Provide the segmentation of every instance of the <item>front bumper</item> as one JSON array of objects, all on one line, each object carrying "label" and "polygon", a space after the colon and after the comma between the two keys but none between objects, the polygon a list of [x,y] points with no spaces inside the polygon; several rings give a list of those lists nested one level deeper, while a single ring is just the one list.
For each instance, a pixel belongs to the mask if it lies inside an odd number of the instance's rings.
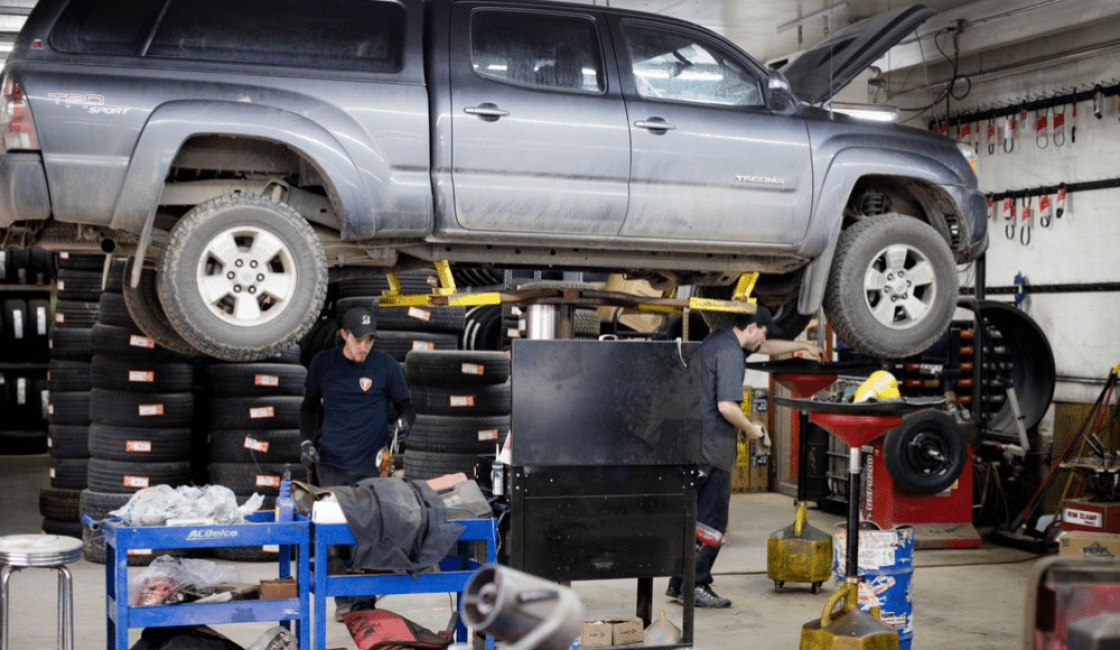
[{"label": "front bumper", "polygon": [[19,221],[39,221],[47,219],[51,213],[50,197],[42,157],[37,153],[21,153],[0,154],[0,228],[6,228]]}]

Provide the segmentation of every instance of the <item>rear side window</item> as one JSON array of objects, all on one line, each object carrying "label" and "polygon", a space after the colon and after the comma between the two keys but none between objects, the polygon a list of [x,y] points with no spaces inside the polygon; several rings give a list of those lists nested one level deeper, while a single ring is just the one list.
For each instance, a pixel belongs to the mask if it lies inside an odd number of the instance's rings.
[{"label": "rear side window", "polygon": [[473,70],[481,76],[499,81],[548,89],[593,93],[604,91],[603,63],[595,25],[590,18],[495,10],[479,10],[471,16],[471,62]]},{"label": "rear side window", "polygon": [[243,63],[383,71],[394,71],[402,67],[405,12],[398,4],[373,0],[336,0],[309,2],[302,0],[94,0],[82,0],[71,4],[60,20],[51,38],[52,45],[63,51],[94,54],[124,54]]}]

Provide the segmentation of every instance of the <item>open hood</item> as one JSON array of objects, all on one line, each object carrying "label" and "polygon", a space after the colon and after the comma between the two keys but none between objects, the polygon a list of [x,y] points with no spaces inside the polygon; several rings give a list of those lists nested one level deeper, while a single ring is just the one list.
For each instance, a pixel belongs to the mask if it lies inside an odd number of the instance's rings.
[{"label": "open hood", "polygon": [[828,100],[870,65],[936,13],[922,5],[913,5],[860,21],[838,32],[819,45],[805,52],[781,71],[790,82],[794,95],[811,104],[819,104]]}]

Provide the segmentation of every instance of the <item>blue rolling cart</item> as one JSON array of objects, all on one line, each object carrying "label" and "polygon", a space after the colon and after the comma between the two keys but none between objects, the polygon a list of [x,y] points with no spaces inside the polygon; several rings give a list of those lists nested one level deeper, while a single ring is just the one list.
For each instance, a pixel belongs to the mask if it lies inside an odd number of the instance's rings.
[{"label": "blue rolling cart", "polygon": [[[310,578],[309,568],[311,523],[305,519],[275,523],[272,512],[262,511],[249,516],[248,523],[233,525],[132,527],[111,519],[103,523],[105,542],[107,650],[128,650],[128,629],[133,628],[234,623],[278,622],[290,627],[293,622],[299,650],[310,650]],[[244,600],[216,603],[183,603],[164,605],[134,606],[129,603],[128,584],[128,551],[148,548],[157,553],[159,549],[198,548],[279,545],[278,578],[292,577],[292,550],[295,549],[297,597],[277,600]]]},{"label": "blue rolling cart", "polygon": [[[346,523],[330,524],[311,523],[315,550],[311,571],[312,575],[311,588],[314,594],[315,648],[326,649],[326,626],[333,618],[327,619],[327,602],[330,597],[339,596],[383,595],[455,592],[458,596],[457,605],[461,607],[461,596],[468,579],[483,563],[473,558],[470,552],[470,542],[480,541],[486,544],[486,563],[496,562],[497,544],[496,519],[489,518],[473,520],[452,520],[465,527],[458,539],[456,554],[445,558],[439,564],[440,571],[415,574],[394,573],[329,575],[326,569],[329,546],[357,544],[357,540]],[[458,641],[466,641],[466,627],[460,622],[456,636]],[[493,638],[488,636],[486,640],[487,650],[493,650]]]}]

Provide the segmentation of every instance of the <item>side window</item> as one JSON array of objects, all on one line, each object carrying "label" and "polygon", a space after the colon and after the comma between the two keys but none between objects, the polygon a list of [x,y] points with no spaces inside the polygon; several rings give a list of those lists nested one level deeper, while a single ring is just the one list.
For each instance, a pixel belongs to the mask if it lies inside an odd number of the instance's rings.
[{"label": "side window", "polygon": [[550,89],[601,94],[605,87],[601,52],[595,25],[590,19],[512,11],[480,10],[471,16],[471,66],[477,75],[498,81]]},{"label": "side window", "polygon": [[736,106],[764,106],[764,98],[760,81],[755,74],[724,53],[722,47],[687,34],[639,24],[625,24],[624,33],[638,95],[647,99],[676,101],[701,104]]}]

